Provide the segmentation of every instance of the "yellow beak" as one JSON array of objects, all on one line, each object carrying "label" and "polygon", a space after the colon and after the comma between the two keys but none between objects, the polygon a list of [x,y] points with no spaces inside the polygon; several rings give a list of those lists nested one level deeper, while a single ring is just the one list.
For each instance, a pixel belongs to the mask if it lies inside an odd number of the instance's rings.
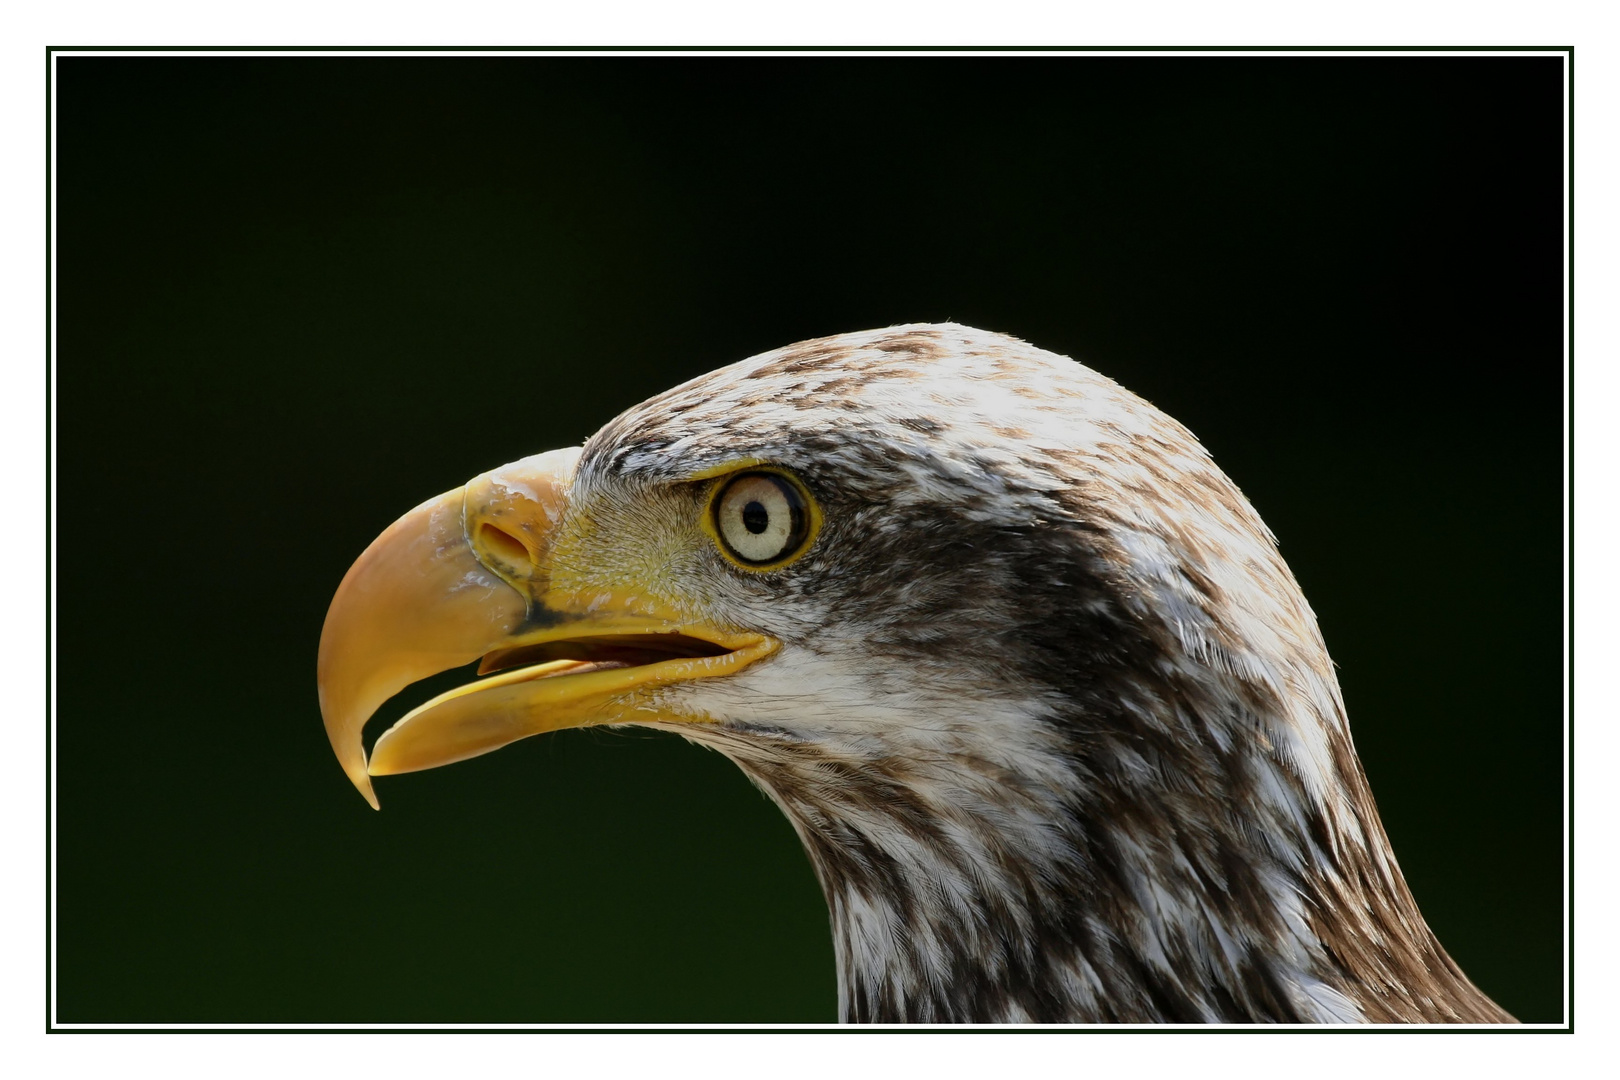
[{"label": "yellow beak", "polygon": [[[374,809],[379,805],[369,777],[425,769],[477,756],[533,734],[584,724],[672,719],[661,712],[652,692],[671,683],[732,673],[777,650],[773,639],[706,626],[649,600],[635,581],[618,582],[588,595],[552,592],[551,552],[567,516],[569,489],[580,451],[578,447],[541,454],[492,471],[403,515],[366,549],[341,582],[325,620],[317,663],[320,704],[329,739],[344,771]],[[406,715],[378,739],[368,763],[361,730],[378,707],[410,683],[481,658],[480,673],[500,673],[447,692]]]}]

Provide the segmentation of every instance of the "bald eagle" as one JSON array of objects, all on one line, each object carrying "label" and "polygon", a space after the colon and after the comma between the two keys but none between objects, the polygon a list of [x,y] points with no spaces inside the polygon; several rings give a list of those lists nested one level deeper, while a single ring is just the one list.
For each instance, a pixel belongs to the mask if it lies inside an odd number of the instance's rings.
[{"label": "bald eagle", "polygon": [[[1087,367],[1003,335],[944,324],[903,326],[808,341],[724,367],[628,409],[579,448],[554,450],[498,468],[406,514],[367,549],[341,583],[324,626],[318,661],[321,711],[341,766],[375,808],[371,778],[459,762],[536,733],[585,724],[634,724],[673,732],[725,754],[785,812],[807,850],[830,908],[843,1022],[1511,1022],[1455,965],[1425,923],[1395,861],[1351,740],[1336,676],[1312,612],[1262,520],[1192,434],[1164,413]],[[479,678],[411,711],[365,752],[360,731],[380,704],[417,679],[480,659]]]}]

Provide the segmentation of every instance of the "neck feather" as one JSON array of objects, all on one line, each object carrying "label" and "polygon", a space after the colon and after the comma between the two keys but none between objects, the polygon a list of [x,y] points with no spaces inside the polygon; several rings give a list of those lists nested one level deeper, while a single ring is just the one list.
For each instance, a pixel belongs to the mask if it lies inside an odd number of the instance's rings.
[{"label": "neck feather", "polygon": [[[753,726],[704,739],[730,755],[786,811],[806,846],[829,903],[837,957],[840,1019],[847,1022],[1203,1023],[1500,1022],[1511,1019],[1469,983],[1426,927],[1390,853],[1354,753],[1332,753],[1332,784],[1302,782],[1292,756],[1303,752],[1279,734],[1292,720],[1255,714],[1230,692],[1222,704],[1171,683],[1114,699],[1139,714],[1128,727],[1029,703],[984,705],[999,715],[951,725],[919,717],[904,745],[871,736],[807,739],[787,728]],[[1261,736],[1221,754],[1188,755],[1188,745],[1209,746],[1213,725],[1229,731],[1235,721]],[[994,747],[976,736],[999,730]],[[925,751],[915,736],[930,732]]]}]

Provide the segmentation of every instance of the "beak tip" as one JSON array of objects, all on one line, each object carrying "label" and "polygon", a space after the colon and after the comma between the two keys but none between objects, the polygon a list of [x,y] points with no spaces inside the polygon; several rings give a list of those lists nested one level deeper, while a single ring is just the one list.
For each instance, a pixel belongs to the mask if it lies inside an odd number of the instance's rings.
[{"label": "beak tip", "polygon": [[380,810],[380,804],[368,774],[366,765],[363,761],[357,770],[347,769],[345,770],[351,782],[373,810]]}]

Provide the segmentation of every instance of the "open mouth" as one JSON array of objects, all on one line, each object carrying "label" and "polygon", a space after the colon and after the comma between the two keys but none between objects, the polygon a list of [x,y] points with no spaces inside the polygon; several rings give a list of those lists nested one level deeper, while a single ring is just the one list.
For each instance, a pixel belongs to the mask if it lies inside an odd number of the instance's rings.
[{"label": "open mouth", "polygon": [[479,676],[516,668],[545,667],[552,669],[535,675],[543,677],[649,665],[669,660],[721,656],[733,651],[720,644],[679,633],[644,633],[615,635],[548,641],[494,650],[482,658],[478,668]]},{"label": "open mouth", "polygon": [[671,714],[656,696],[664,687],[731,674],[775,652],[780,643],[767,637],[704,628],[705,638],[681,629],[663,629],[653,620],[620,620],[617,627],[602,619],[595,624],[602,632],[563,637],[556,628],[539,631],[536,638],[488,651],[478,665],[478,678],[443,693],[414,709],[381,734],[373,746],[367,768],[372,776],[414,771],[468,758],[539,732],[593,724],[644,723],[657,718],[709,723],[705,714]]}]

